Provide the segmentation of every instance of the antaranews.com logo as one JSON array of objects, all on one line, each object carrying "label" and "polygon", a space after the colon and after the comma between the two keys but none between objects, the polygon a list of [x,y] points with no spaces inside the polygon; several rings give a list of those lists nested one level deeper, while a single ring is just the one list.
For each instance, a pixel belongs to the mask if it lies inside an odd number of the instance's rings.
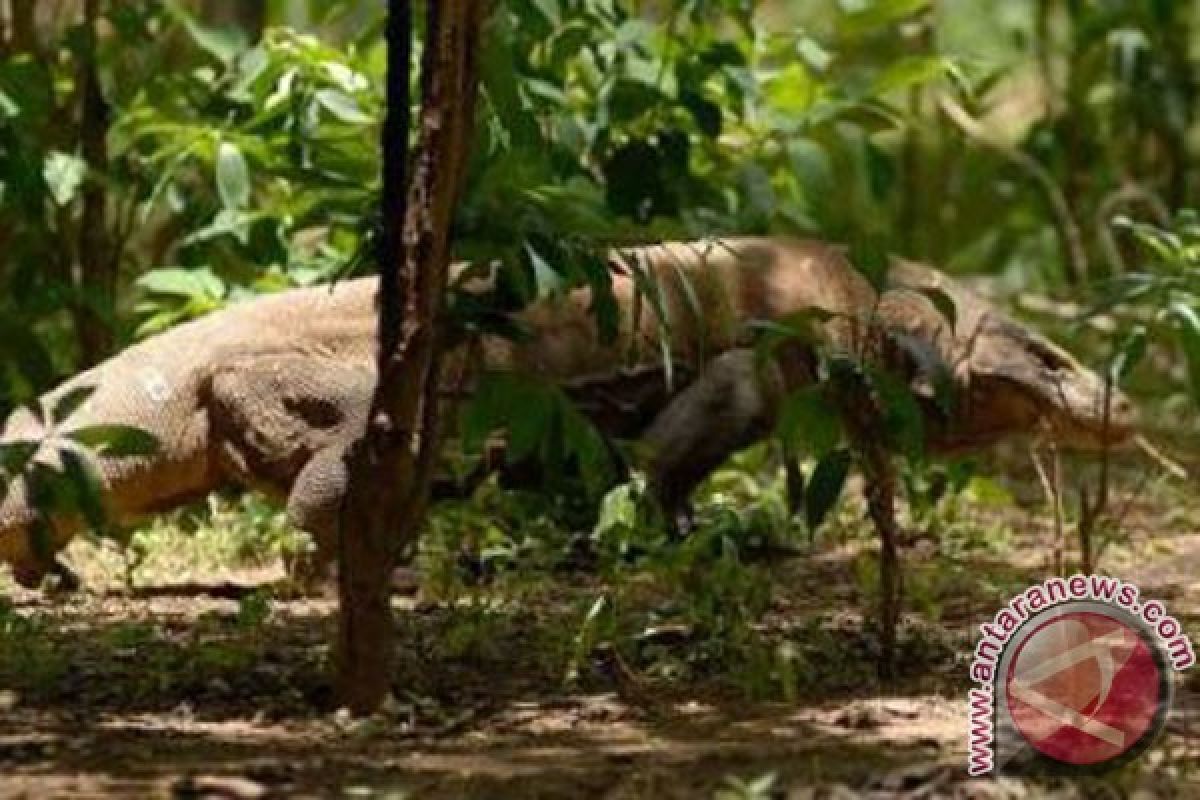
[{"label": "antaranews.com logo", "polygon": [[1137,586],[1113,577],[1077,574],[1068,578],[1052,578],[1024,590],[982,627],[971,667],[971,679],[979,685],[969,691],[968,772],[974,776],[1001,771],[1097,772],[1109,769],[1141,754],[1163,730],[1173,697],[1173,671],[1184,671],[1195,663],[1194,649],[1179,623],[1158,600],[1142,602]]}]

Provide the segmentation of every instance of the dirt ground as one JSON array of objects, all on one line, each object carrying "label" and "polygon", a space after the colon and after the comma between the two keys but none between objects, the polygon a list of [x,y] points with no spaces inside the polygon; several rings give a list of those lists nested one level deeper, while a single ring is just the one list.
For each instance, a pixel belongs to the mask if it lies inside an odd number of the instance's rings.
[{"label": "dirt ground", "polygon": [[[722,681],[671,683],[616,659],[590,658],[575,682],[566,682],[553,643],[571,639],[554,602],[505,605],[477,615],[413,598],[396,598],[400,645],[393,703],[375,720],[355,721],[329,708],[325,669],[335,612],[329,600],[273,600],[268,608],[209,597],[129,597],[114,593],[52,598],[10,590],[9,642],[22,642],[23,652],[7,654],[9,688],[0,683],[0,797],[85,797],[692,798],[939,797],[1200,797],[1200,777],[1193,765],[1200,748],[1200,679],[1185,673],[1166,734],[1142,759],[1103,779],[969,780],[964,769],[967,670],[976,624],[990,617],[1010,591],[1046,577],[1049,527],[1043,510],[973,509],[982,525],[1001,513],[1017,536],[1004,559],[984,554],[938,585],[937,618],[913,609],[905,616],[899,678],[883,685],[872,676],[872,641],[864,630],[851,543],[833,541],[772,565],[775,588],[764,629],[806,624],[822,633],[802,666],[820,679],[801,680],[790,702],[754,702]],[[1127,520],[1129,542],[1108,549],[1103,570],[1140,583],[1144,594],[1162,598],[1194,635],[1200,631],[1200,541],[1194,525],[1200,510],[1182,489],[1135,501]],[[905,555],[911,566],[938,561],[920,542]],[[273,577],[269,571],[217,576],[252,583]],[[567,578],[560,594],[580,588]],[[666,645],[685,654],[687,641]]]}]

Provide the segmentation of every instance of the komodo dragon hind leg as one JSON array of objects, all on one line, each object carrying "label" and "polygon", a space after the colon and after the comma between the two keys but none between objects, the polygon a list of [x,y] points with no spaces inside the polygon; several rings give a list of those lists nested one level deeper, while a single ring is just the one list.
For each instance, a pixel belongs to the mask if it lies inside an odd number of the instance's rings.
[{"label": "komodo dragon hind leg", "polygon": [[685,514],[690,494],[697,485],[732,454],[764,438],[772,428],[784,391],[784,376],[774,360],[760,361],[752,349],[736,349],[714,358],[694,382],[668,405],[656,418],[642,438],[648,452],[647,472],[650,491],[660,504],[669,524],[678,524]]}]

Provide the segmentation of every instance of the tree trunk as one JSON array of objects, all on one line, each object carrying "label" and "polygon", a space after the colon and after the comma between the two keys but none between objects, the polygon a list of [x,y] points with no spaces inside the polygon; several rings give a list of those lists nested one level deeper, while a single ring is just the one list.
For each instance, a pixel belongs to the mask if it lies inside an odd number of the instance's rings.
[{"label": "tree trunk", "polygon": [[244,31],[249,42],[256,43],[261,39],[266,23],[266,0],[202,0],[198,14],[203,22],[210,25],[225,26],[234,26]]},{"label": "tree trunk", "polygon": [[33,0],[10,0],[10,20],[11,42],[13,51],[19,53],[37,53],[40,49],[37,33],[35,6]]},{"label": "tree trunk", "polygon": [[109,110],[100,85],[97,49],[97,29],[100,11],[100,0],[86,0],[78,81],[80,124],[79,131],[82,156],[89,171],[82,190],[82,212],[79,235],[79,255],[78,298],[76,304],[75,319],[83,366],[92,366],[111,354],[114,340],[111,325],[117,289],[118,267],[109,235],[107,215],[108,195],[105,183],[109,165],[107,138],[110,123]]},{"label": "tree trunk", "polygon": [[[357,714],[371,713],[385,699],[390,681],[393,639],[389,584],[395,553],[415,538],[427,503],[433,458],[438,446],[439,327],[450,256],[450,226],[469,156],[477,82],[477,53],[485,5],[484,0],[430,1],[421,71],[422,99],[418,145],[407,203],[403,200],[407,127],[410,8],[407,0],[394,0],[389,18],[388,118],[385,127],[384,231],[380,249],[381,284],[379,378],[365,435],[346,456],[350,484],[343,502],[338,540],[340,617],[337,644],[335,690],[340,703]],[[402,216],[403,236],[398,235]]]}]

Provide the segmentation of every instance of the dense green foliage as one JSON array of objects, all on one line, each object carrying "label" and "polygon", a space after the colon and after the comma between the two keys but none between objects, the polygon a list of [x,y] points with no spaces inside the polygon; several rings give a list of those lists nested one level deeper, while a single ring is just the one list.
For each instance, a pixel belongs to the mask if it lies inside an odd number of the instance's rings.
[{"label": "dense green foliage", "polygon": [[[594,253],[598,244],[720,232],[796,231],[849,242],[866,252],[890,250],[962,270],[1004,274],[1010,285],[1047,287],[1094,282],[1137,262],[1131,239],[1109,223],[1121,214],[1161,224],[1195,199],[1190,149],[1194,89],[1190,10],[1172,3],[858,1],[826,4],[717,2],[639,3],[610,0],[516,0],[498,5],[481,62],[486,86],[468,198],[456,231],[461,256],[502,260],[519,299],[605,278]],[[265,20],[313,25],[320,35],[271,25],[261,34],[207,21],[181,2],[104,3],[95,64],[106,103],[106,164],[85,164],[80,89],[88,63],[82,19],[40,19],[35,42],[10,41],[0,68],[0,151],[4,166],[0,220],[5,406],[44,387],[80,364],[82,317],[95,312],[123,343],[252,292],[327,279],[358,267],[373,226],[382,59],[378,20],[367,3],[269,4]],[[80,250],[97,240],[120,268],[112,298],[90,291]],[[82,230],[85,187],[94,182],[104,188],[104,236],[88,240]]]}]

